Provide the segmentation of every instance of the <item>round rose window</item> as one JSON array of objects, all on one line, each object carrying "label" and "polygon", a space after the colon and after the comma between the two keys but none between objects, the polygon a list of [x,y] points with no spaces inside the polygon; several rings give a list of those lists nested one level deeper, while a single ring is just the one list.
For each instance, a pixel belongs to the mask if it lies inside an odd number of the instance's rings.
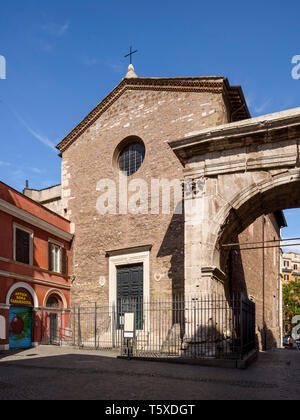
[{"label": "round rose window", "polygon": [[143,162],[145,157],[145,146],[141,143],[134,143],[126,146],[121,152],[118,159],[119,167],[123,174],[129,176],[135,173],[139,169]]}]

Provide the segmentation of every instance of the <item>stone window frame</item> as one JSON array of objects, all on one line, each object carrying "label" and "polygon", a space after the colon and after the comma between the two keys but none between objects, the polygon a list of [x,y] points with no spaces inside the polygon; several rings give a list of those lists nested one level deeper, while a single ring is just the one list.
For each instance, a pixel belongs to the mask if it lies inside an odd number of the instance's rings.
[{"label": "stone window frame", "polygon": [[[126,137],[120,141],[114,151],[112,160],[113,168],[119,172],[119,173],[128,178],[136,174],[141,168],[142,167],[146,157],[147,152],[146,150],[146,146],[142,138],[136,135],[131,135],[127,137]],[[143,160],[141,164],[137,170],[133,173],[128,175],[121,170],[120,168],[119,161],[121,153],[129,146],[136,144],[140,144],[144,147],[144,151],[145,151]]]},{"label": "stone window frame", "polygon": [[[62,274],[62,249],[64,248],[64,244],[59,242],[58,241],[51,238],[49,238],[48,241],[48,248],[51,244],[52,245],[58,248],[59,248],[59,271],[52,270],[50,270],[54,272],[52,273]],[[48,270],[49,268],[49,260],[48,262]],[[52,263],[54,268],[54,260]],[[48,256],[49,258],[49,254],[48,252]],[[52,254],[51,252],[51,256],[52,258]]]}]

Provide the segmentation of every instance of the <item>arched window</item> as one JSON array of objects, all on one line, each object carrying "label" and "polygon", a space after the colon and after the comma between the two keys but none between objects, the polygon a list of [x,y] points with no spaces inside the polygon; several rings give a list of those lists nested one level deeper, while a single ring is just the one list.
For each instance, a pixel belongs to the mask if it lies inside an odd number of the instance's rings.
[{"label": "arched window", "polygon": [[46,306],[50,308],[57,308],[59,307],[59,303],[56,297],[52,296],[48,298]]},{"label": "arched window", "polygon": [[139,142],[134,142],[136,143],[131,143],[124,147],[121,151],[119,155],[118,162],[119,168],[125,175],[129,176],[135,173],[141,166],[144,160],[145,156],[145,148],[144,144]]}]

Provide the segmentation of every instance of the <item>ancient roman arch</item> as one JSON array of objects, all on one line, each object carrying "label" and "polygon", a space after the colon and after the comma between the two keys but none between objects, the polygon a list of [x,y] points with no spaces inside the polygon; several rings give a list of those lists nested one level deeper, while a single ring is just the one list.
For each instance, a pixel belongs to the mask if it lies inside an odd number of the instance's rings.
[{"label": "ancient roman arch", "polygon": [[223,293],[226,278],[225,267],[229,249],[221,246],[233,241],[236,236],[251,224],[259,216],[287,208],[300,207],[300,108],[294,109],[247,120],[231,123],[196,133],[192,136],[170,142],[171,147],[184,166],[185,179],[197,184],[198,179],[203,187],[185,198],[185,204],[189,199],[198,203],[197,212],[185,215],[185,293],[194,293],[199,291]]}]

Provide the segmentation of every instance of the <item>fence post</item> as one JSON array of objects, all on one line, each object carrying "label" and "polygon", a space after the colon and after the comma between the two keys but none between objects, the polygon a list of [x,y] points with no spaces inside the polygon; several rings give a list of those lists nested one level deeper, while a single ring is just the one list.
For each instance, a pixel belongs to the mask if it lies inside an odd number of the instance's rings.
[{"label": "fence post", "polygon": [[44,311],[42,311],[41,314],[41,319],[40,323],[41,321],[40,332],[40,343],[43,344],[44,326]]},{"label": "fence post", "polygon": [[243,346],[244,336],[243,316],[243,297],[241,294],[240,299],[240,352],[241,360],[243,357]]},{"label": "fence post", "polygon": [[[76,307],[74,303],[73,308],[73,327],[72,332],[73,338],[72,342],[73,340],[73,346],[75,346],[76,340]],[[70,316],[70,320],[71,322],[71,318]]]},{"label": "fence post", "polygon": [[112,313],[111,314],[111,322],[112,340],[112,348],[115,348],[116,346],[115,339],[116,321],[116,317],[117,319],[116,312],[115,314],[116,308],[115,303],[113,303],[112,308],[108,307],[108,313],[111,308]]},{"label": "fence post", "polygon": [[63,315],[61,311],[60,313],[60,324],[59,322],[60,327],[59,332],[60,330],[60,346],[62,346],[62,337],[63,325],[63,321],[62,317]]},{"label": "fence post", "polygon": [[95,336],[95,340],[94,345],[95,343],[95,349],[97,349],[97,304],[95,301],[95,315],[94,320],[95,318],[94,332]]},{"label": "fence post", "polygon": [[80,303],[78,306],[78,346],[81,347],[81,333],[80,318]]}]

